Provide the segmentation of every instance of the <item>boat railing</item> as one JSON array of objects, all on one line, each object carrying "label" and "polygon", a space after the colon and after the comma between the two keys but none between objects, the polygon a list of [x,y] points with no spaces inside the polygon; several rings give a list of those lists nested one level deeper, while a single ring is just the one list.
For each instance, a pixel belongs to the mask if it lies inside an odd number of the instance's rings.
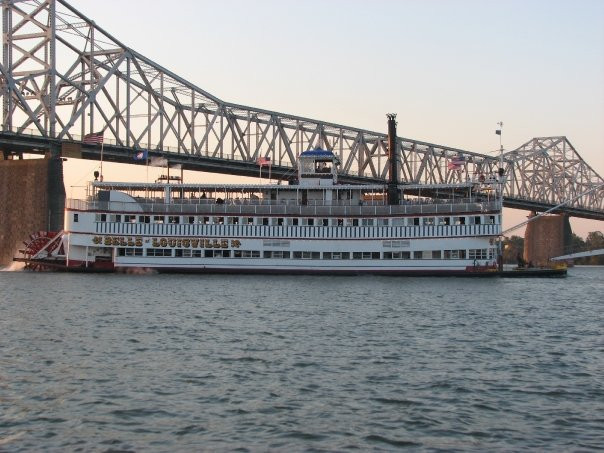
[{"label": "boat railing", "polygon": [[499,210],[501,205],[498,201],[463,203],[399,204],[401,205],[331,205],[327,206],[315,205],[283,204],[238,204],[222,203],[168,204],[161,202],[127,202],[105,201],[90,201],[74,199],[68,199],[66,205],[69,209],[83,211],[165,214],[200,215],[247,215],[251,216],[274,215],[299,216],[349,216],[372,217],[399,215],[448,214],[474,212],[491,212]]}]

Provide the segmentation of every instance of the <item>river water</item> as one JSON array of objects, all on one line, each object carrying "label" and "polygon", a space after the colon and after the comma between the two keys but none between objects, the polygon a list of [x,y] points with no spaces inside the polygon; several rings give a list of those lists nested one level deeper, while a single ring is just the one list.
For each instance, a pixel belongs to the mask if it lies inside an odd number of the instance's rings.
[{"label": "river water", "polygon": [[165,275],[88,275],[0,271],[0,451],[331,451],[352,450],[389,451],[404,448],[421,451],[595,450],[604,447],[604,267],[570,269],[567,279],[503,279]]}]

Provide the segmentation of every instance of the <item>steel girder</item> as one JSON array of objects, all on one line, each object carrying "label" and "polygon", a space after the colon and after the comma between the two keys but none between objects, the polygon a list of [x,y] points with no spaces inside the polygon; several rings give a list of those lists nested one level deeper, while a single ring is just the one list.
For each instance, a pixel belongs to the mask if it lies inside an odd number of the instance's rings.
[{"label": "steel girder", "polygon": [[595,213],[604,214],[604,179],[595,172],[581,157],[566,137],[549,137],[533,138],[518,148],[505,154],[506,161],[510,162],[512,170],[506,187],[505,196],[511,199],[524,200],[549,206],[554,206],[567,200],[573,200],[566,205],[564,210],[568,212],[571,208],[591,210]]},{"label": "steel girder", "polygon": [[[3,59],[1,67],[2,129],[16,134],[37,135],[53,140],[81,140],[87,133],[103,131],[106,143],[133,149],[148,149],[158,153],[204,159],[224,159],[224,173],[229,173],[229,161],[255,162],[259,156],[270,157],[273,165],[294,168],[300,152],[317,147],[333,150],[342,162],[342,175],[385,180],[388,172],[387,138],[385,134],[225,102],[166,69],[123,44],[63,0],[2,0],[3,16]],[[534,139],[504,156],[503,163],[507,176],[506,198],[554,205],[602,180],[580,157],[564,137]],[[465,181],[498,171],[499,158],[399,137],[397,141],[401,181],[411,183],[452,183]],[[601,190],[577,200],[574,207],[604,213]],[[447,164],[454,159],[461,160],[460,168],[452,168]]]}]

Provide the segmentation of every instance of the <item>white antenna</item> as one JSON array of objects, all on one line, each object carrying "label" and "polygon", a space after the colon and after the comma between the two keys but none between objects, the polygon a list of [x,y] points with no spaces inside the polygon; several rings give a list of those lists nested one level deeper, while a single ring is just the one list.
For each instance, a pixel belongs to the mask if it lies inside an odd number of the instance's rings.
[{"label": "white antenna", "polygon": [[[503,151],[502,138],[502,134],[503,122],[501,121],[496,124],[500,127],[496,130],[496,134],[499,135],[500,147],[500,163],[499,168],[500,166],[500,173],[502,168],[503,170]],[[501,178],[504,175],[500,175]]]}]

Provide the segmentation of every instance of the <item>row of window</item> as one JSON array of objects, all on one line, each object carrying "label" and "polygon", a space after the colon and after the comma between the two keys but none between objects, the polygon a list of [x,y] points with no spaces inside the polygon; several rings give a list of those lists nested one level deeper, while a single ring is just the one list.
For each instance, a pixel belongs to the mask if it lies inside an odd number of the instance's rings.
[{"label": "row of window", "polygon": [[[384,259],[388,260],[405,259],[423,260],[428,259],[479,259],[494,259],[494,249],[446,250],[415,251],[371,252],[348,252],[282,251],[266,251],[262,253],[257,250],[239,250],[187,249],[149,248],[146,252],[146,256],[151,257],[216,258],[257,258],[298,259],[310,259],[341,260],[352,259],[375,260]],[[143,248],[118,248],[118,256],[143,256]]]},{"label": "row of window", "polygon": [[[135,223],[203,224],[252,225],[263,225],[280,226],[284,225],[297,226],[411,226],[458,225],[468,225],[495,224],[498,220],[496,215],[433,217],[372,218],[323,218],[269,217],[200,216],[128,215],[96,213],[95,221],[100,222]],[[78,214],[74,213],[74,222],[78,222]]]}]

